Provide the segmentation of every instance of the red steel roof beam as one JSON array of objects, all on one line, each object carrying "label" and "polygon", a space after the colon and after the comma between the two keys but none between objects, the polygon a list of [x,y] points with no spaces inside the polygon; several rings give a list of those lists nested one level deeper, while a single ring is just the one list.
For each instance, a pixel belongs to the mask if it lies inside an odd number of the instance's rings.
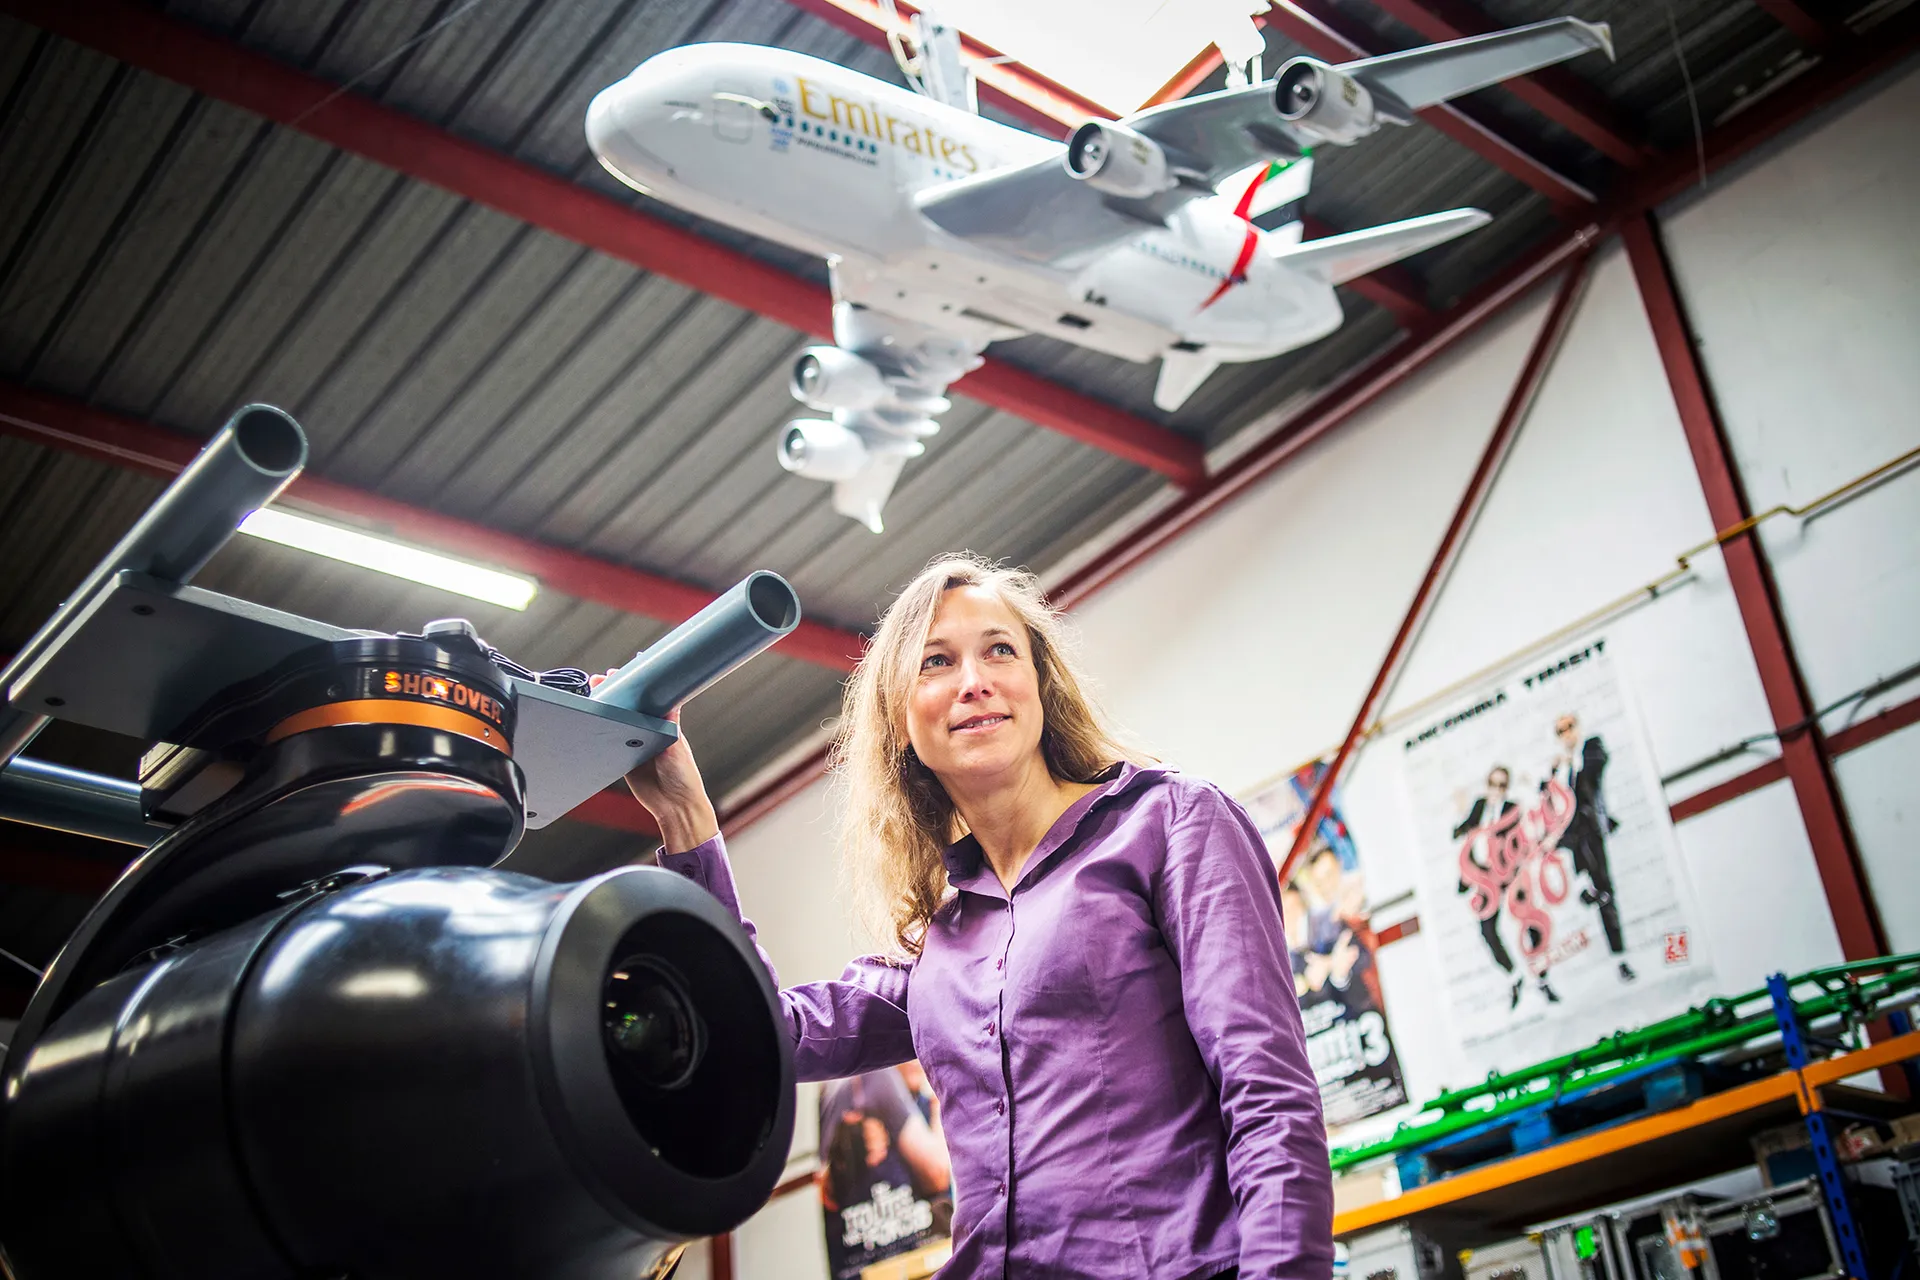
[{"label": "red steel roof beam", "polygon": [[[1503,82],[1504,87],[1529,106],[1623,166],[1638,168],[1648,159],[1649,150],[1600,95],[1561,67],[1551,67]],[[1499,26],[1466,0],[1373,0],[1375,6],[1432,42],[1445,42],[1496,31]]]},{"label": "red steel roof beam", "polygon": [[[1,10],[76,43],[319,139],[333,146],[804,332],[831,338],[830,299],[825,289],[683,228],[262,55],[190,24],[125,0],[0,0]],[[1205,477],[1204,451],[1197,441],[1062,386],[1043,394],[1008,396],[1035,376],[993,360],[954,384],[954,390],[1192,486]]]},{"label": "red steel roof beam", "polygon": [[[674,624],[690,618],[714,599],[707,589],[437,513],[312,475],[302,475],[288,489],[285,496],[296,502],[379,526],[404,539],[536,577],[545,587],[627,612]],[[156,476],[172,477],[197,454],[204,441],[61,397],[0,381],[0,433]],[[837,671],[851,671],[864,649],[863,636],[805,619],[774,647],[778,653]]]},{"label": "red steel roof beam", "polygon": [[1567,332],[1591,259],[1591,250],[1582,251],[1570,264],[1465,491],[1343,743],[1317,785],[1291,847],[1277,874],[1285,885],[1311,845],[1320,823],[1330,812],[1335,787],[1375,723],[1393,689],[1471,531]]},{"label": "red steel roof beam", "polygon": [[[1193,93],[1212,73],[1223,65],[1224,60],[1217,47],[1210,44],[1197,53],[1185,66],[1141,105],[1143,109],[1182,99]],[[1257,25],[1265,26],[1264,17],[1255,19]]]},{"label": "red steel roof beam", "polygon": [[[1852,961],[1888,954],[1887,936],[1876,911],[1822,733],[1783,616],[1769,563],[1757,534],[1751,530],[1721,543],[1722,556],[1781,745],[1781,758],[1797,799],[1844,955]],[[1752,512],[1651,213],[1644,212],[1623,222],[1621,232],[1715,528],[1725,529],[1746,522]]]},{"label": "red steel roof beam", "polygon": [[[1593,203],[1596,198],[1586,187],[1555,170],[1456,105],[1441,104],[1416,113],[1428,124],[1543,194],[1558,207],[1570,208]],[[1267,13],[1267,22],[1317,57],[1335,63],[1375,56],[1382,51],[1372,50],[1348,32],[1332,12],[1311,0],[1278,0]]]},{"label": "red steel roof beam", "polygon": [[1812,48],[1821,48],[1834,40],[1836,33],[1824,20],[1816,16],[1797,0],[1755,0],[1756,5],[1766,12],[1804,44]]}]

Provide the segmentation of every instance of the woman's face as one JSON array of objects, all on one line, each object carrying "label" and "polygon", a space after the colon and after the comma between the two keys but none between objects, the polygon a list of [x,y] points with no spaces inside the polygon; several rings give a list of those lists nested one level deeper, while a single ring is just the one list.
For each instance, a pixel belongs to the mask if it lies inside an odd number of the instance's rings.
[{"label": "woman's face", "polygon": [[1015,779],[1039,757],[1044,718],[1028,632],[1020,618],[989,589],[968,586],[949,589],[941,595],[919,663],[907,709],[907,736],[918,758],[943,781],[990,784],[997,778]]}]

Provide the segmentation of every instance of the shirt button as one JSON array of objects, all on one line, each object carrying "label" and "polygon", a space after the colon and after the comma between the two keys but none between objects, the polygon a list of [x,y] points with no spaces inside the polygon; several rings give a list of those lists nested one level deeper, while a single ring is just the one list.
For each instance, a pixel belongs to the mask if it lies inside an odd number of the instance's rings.
[{"label": "shirt button", "polygon": [[1004,958],[996,960],[996,970],[1004,970]]},{"label": "shirt button", "polygon": [[995,1024],[990,1021],[985,1028],[987,1034],[991,1036],[995,1033]]},{"label": "shirt button", "polygon": [[1006,1184],[1004,1181],[996,1182],[996,1194],[1003,1196],[1006,1194]]},{"label": "shirt button", "polygon": [[996,1115],[1004,1115],[1005,1111],[1005,1101],[997,1099],[995,1103],[995,1111]]}]

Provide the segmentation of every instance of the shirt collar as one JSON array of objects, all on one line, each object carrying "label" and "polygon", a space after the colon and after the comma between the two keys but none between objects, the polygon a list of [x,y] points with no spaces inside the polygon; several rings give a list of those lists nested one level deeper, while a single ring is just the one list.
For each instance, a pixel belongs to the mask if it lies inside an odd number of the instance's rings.
[{"label": "shirt collar", "polygon": [[[1170,767],[1158,764],[1143,766],[1122,760],[1095,776],[1096,788],[1076,800],[1061,815],[1043,837],[1022,872],[1022,882],[1050,854],[1073,836],[1087,816],[1098,806],[1176,771]],[[979,892],[995,892],[1000,886],[975,837],[970,834],[944,848],[942,856],[952,885],[956,889]]]}]

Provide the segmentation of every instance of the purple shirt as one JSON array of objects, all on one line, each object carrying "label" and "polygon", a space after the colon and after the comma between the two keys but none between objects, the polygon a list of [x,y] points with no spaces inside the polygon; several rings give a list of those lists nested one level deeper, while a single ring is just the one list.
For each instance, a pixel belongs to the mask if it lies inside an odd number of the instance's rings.
[{"label": "purple shirt", "polygon": [[[804,984],[781,992],[800,1079],[837,1079],[919,1057],[940,1100],[955,1182],[954,1253],[943,1280],[1003,1277],[1194,1280],[1237,1266],[1242,1280],[1327,1280],[1331,1273],[1331,1178],[1318,1090],[1307,1058],[1273,866],[1252,820],[1215,786],[1163,769],[1123,765],[1065,811],[1038,845],[1009,896],[970,836],[945,853],[954,895],[932,919],[922,954],[907,968],[875,956],[854,961],[839,981]],[[661,860],[739,910],[721,838]]]}]

